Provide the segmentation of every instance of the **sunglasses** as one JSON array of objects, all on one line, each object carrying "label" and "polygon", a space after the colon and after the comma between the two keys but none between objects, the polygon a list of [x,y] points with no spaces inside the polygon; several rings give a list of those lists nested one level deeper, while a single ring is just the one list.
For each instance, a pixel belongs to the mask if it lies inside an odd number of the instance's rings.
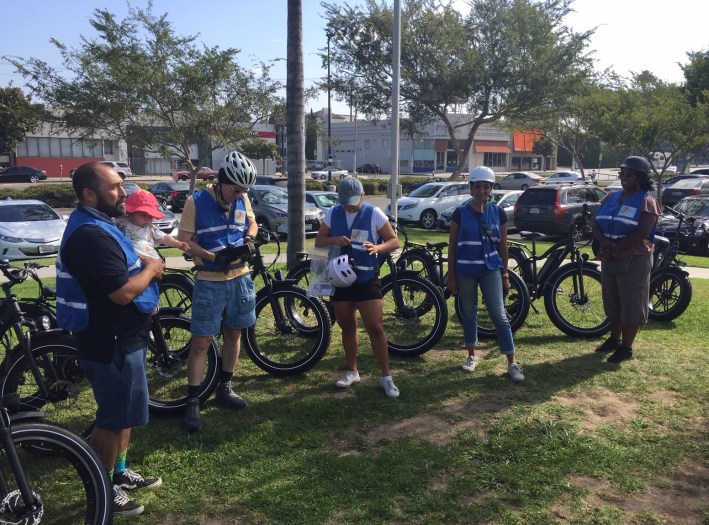
[{"label": "sunglasses", "polygon": [[236,195],[246,193],[246,189],[236,186],[231,185],[229,186],[228,186],[232,192]]}]

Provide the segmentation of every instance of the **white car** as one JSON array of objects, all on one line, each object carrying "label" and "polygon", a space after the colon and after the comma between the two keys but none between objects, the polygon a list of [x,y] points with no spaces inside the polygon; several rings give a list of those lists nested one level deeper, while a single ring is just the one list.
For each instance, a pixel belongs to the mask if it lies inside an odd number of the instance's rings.
[{"label": "white car", "polygon": [[[461,204],[471,197],[468,182],[439,182],[426,184],[411,192],[409,196],[398,199],[397,204],[397,220],[404,222],[417,222],[424,228],[431,229],[435,227],[440,213],[447,208]],[[390,204],[387,204],[387,213],[390,213]]]},{"label": "white car", "polygon": [[[518,198],[523,192],[522,190],[493,190],[490,197],[491,201],[495,203],[505,211],[508,218],[507,226],[509,231],[514,229],[514,206]],[[446,231],[450,230],[450,225],[452,214],[458,205],[449,208],[441,212],[437,222],[437,228]],[[467,204],[471,200],[465,200],[463,205]]]},{"label": "white car", "polygon": [[[323,170],[313,171],[311,173],[312,178],[316,180],[328,180],[328,170],[324,168]],[[343,170],[331,169],[331,178],[338,178],[343,179],[349,175],[349,173],[347,170]]]},{"label": "white car", "polygon": [[[544,184],[549,185],[559,184],[566,183],[575,183],[583,181],[583,177],[581,173],[573,171],[564,171],[560,172],[557,172],[550,176],[546,178],[543,182]],[[588,180],[590,181],[590,176]]]},{"label": "white car", "polygon": [[31,259],[52,256],[58,253],[62,236],[66,226],[66,221],[44,202],[37,200],[7,200],[0,201],[0,258],[11,260]]}]

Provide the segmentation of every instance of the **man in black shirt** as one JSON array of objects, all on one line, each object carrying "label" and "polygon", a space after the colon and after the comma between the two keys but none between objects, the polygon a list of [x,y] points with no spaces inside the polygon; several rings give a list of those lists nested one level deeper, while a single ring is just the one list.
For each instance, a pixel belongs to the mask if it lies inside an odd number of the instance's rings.
[{"label": "man in black shirt", "polygon": [[57,261],[57,315],[60,326],[75,331],[82,367],[91,383],[98,407],[95,425],[90,440],[113,480],[113,515],[132,516],[143,512],[143,506],[129,499],[123,491],[139,488],[154,488],[161,484],[161,478],[144,478],[124,466],[132,427],[146,424],[148,420],[148,399],[145,358],[150,325],[150,312],[157,305],[158,292],[156,282],[164,274],[164,263],[159,259],[137,256],[130,243],[113,224],[112,218],[125,214],[126,193],[122,185],[123,180],[113,168],[99,163],[88,163],[76,170],[71,183],[80,202],[68,222]]}]

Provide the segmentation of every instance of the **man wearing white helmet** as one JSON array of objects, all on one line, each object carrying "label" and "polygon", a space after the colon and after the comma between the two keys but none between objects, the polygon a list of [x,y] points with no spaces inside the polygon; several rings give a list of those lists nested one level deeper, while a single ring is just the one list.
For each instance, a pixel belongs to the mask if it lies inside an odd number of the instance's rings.
[{"label": "man wearing white helmet", "polygon": [[236,409],[246,407],[246,401],[232,391],[231,382],[239,354],[241,330],[255,324],[255,290],[247,263],[231,254],[239,251],[232,248],[251,243],[259,230],[246,192],[256,182],[256,170],[252,162],[238,151],[233,151],[223,159],[218,174],[218,182],[211,187],[194,193],[185,203],[179,227],[178,240],[187,242],[194,257],[197,270],[192,300],[192,343],[188,361],[188,400],[182,427],[187,431],[201,430],[200,403],[198,397],[199,385],[204,375],[206,353],[215,335],[223,331],[222,365],[216,397],[224,406]]},{"label": "man wearing white helmet", "polygon": [[494,323],[500,352],[508,359],[508,373],[514,382],[524,381],[522,369],[515,359],[515,349],[511,329],[504,305],[504,297],[510,289],[507,266],[508,262],[506,213],[489,199],[495,179],[495,173],[485,165],[470,170],[469,182],[472,199],[468,204],[458,207],[452,215],[449,239],[448,266],[448,289],[454,296],[459,294],[465,343],[469,355],[461,368],[467,372],[473,372],[478,362],[476,351],[478,343],[477,325],[478,287],[482,293],[487,310]]}]

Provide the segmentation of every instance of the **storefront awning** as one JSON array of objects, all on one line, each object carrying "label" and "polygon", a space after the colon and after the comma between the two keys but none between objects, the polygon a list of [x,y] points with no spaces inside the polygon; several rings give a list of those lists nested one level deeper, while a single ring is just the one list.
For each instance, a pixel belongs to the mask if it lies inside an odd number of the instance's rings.
[{"label": "storefront awning", "polygon": [[507,142],[492,141],[476,140],[474,143],[475,151],[478,153],[511,153],[511,150]]}]

